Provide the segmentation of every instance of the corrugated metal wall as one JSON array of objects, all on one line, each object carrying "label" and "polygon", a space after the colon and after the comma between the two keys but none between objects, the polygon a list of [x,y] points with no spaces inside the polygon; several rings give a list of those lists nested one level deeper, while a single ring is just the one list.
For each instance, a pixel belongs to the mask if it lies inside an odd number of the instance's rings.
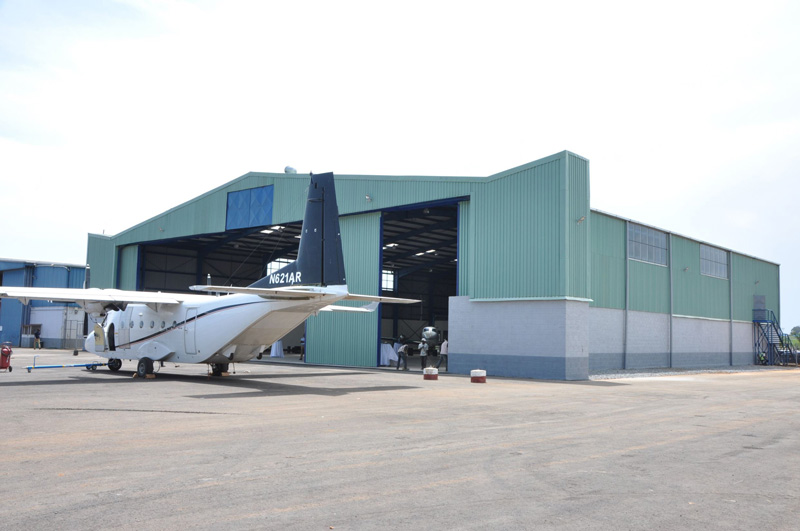
[{"label": "corrugated metal wall", "polygon": [[629,309],[635,311],[669,313],[670,309],[669,286],[669,268],[667,267],[633,260],[629,260]]},{"label": "corrugated metal wall", "polygon": [[139,253],[140,246],[135,245],[130,245],[119,249],[118,278],[117,288],[125,290],[137,290],[138,286],[137,277],[138,273]]},{"label": "corrugated metal wall", "polygon": [[699,316],[711,318],[730,319],[730,288],[728,280],[702,275],[700,269],[700,243],[678,236],[673,235],[672,263],[674,268],[673,273],[673,312],[678,315]]},{"label": "corrugated metal wall", "polygon": [[[384,176],[374,177],[336,175],[336,191],[340,214],[344,214],[393,208],[402,205],[407,205],[467,196],[473,192],[475,183],[485,181],[479,178],[408,177]],[[368,194],[371,201],[365,200]]]},{"label": "corrugated metal wall", "polygon": [[556,297],[566,295],[564,205],[563,201],[564,157],[557,157],[538,165],[530,166],[496,180],[473,196],[470,206],[474,214],[474,260],[469,266],[471,296],[478,299]]},{"label": "corrugated metal wall", "polygon": [[597,212],[591,212],[591,243],[592,247],[591,270],[591,306],[618,309],[625,309],[625,270],[626,248],[626,225],[625,221]]},{"label": "corrugated metal wall", "polygon": [[[150,241],[158,241],[198,234],[220,233],[225,231],[227,196],[228,192],[273,184],[273,178],[271,174],[250,173],[163,213],[114,236],[115,244],[119,246]],[[298,216],[302,217],[302,211]]]},{"label": "corrugated metal wall", "polygon": [[753,295],[765,295],[767,309],[772,309],[780,320],[779,266],[753,258],[732,253],[731,264],[733,284],[733,316],[734,320],[748,321],[752,320]]},{"label": "corrugated metal wall", "polygon": [[87,248],[87,263],[90,267],[90,272],[89,287],[111,288],[115,286],[116,276],[116,264],[115,239],[103,235],[89,234]]},{"label": "corrugated metal wall", "polygon": [[[672,289],[672,313],[678,315],[730,320],[731,296],[733,301],[733,320],[752,321],[753,295],[766,295],[767,307],[779,313],[779,265],[729,251],[729,280],[701,274],[700,255],[700,242],[675,234],[671,236]],[[592,306],[596,307],[625,309],[625,251],[627,243],[626,220],[593,210],[591,235],[592,255]],[[629,260],[629,310],[670,314],[670,268],[635,260]]]},{"label": "corrugated metal wall", "polygon": [[[331,364],[351,366],[376,367],[378,362],[378,333],[379,311],[365,314],[326,312],[308,319],[306,328],[307,344],[306,360],[310,363]],[[350,292],[368,295],[379,295],[380,279],[380,213],[362,215],[347,216],[340,219],[340,224],[348,284]],[[359,307],[365,303],[354,303]]]},{"label": "corrugated metal wall", "polygon": [[[3,299],[2,304],[2,312],[0,312],[0,326],[2,326],[2,330],[0,330],[0,341],[11,341],[15,346],[20,345],[22,323],[25,321],[26,309],[19,301],[12,299]],[[3,285],[8,286],[26,286],[26,271],[23,264],[17,264],[18,269],[5,269],[3,272]]]},{"label": "corrugated metal wall", "polygon": [[589,161],[570,153],[567,156],[566,196],[565,201],[567,206],[565,220],[567,235],[566,255],[567,283],[566,296],[582,298],[590,298],[591,276],[589,272],[589,265],[591,249],[590,242],[591,224],[589,178]]},{"label": "corrugated metal wall", "polygon": [[471,243],[474,239],[474,225],[473,221],[474,217],[471,212],[470,201],[463,201],[459,203],[458,220],[458,263],[457,296],[463,296],[468,295],[473,291],[469,284],[472,278],[469,274],[470,268],[470,264],[474,262],[473,244]]},{"label": "corrugated metal wall", "polygon": [[[83,288],[83,284],[85,276],[85,268],[79,266],[77,267],[57,265],[37,265],[34,270],[32,282],[32,287],[73,288]],[[31,307],[61,307],[66,305],[62,302],[34,301],[30,302]]]}]

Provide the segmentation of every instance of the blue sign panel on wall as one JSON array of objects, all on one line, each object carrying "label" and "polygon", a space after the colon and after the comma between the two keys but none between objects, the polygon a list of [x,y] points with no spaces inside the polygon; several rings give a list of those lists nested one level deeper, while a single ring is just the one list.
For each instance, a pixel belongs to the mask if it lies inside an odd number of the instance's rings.
[{"label": "blue sign panel on wall", "polygon": [[227,193],[226,230],[272,225],[273,195],[273,185]]}]

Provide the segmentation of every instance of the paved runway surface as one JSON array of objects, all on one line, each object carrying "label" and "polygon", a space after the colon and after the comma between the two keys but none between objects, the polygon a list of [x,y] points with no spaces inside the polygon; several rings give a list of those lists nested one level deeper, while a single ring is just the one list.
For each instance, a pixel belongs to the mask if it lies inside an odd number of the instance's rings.
[{"label": "paved runway surface", "polygon": [[[166,366],[152,381],[133,378],[134,363],[125,361],[122,370],[44,369],[26,373],[35,351],[17,348],[12,359],[13,373],[0,373],[2,420],[0,431],[0,529],[610,529],[797,529],[800,522],[800,371],[795,369],[729,374],[706,374],[570,383],[491,378],[487,384],[471,384],[466,376],[443,376],[437,381],[424,381],[420,373],[257,364],[236,365],[237,373],[223,378],[207,378],[205,365]],[[56,351],[39,352],[38,364],[87,362],[97,358]]]}]

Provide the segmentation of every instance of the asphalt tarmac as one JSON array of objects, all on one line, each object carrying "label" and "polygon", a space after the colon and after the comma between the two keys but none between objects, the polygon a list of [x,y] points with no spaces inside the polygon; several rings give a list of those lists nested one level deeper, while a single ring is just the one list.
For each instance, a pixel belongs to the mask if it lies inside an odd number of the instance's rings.
[{"label": "asphalt tarmac", "polygon": [[38,354],[37,364],[84,363],[98,359],[85,353],[15,349],[11,372],[0,373],[0,529],[483,529],[798,529],[800,519],[800,369],[568,382],[488,378],[487,384],[472,384],[468,376],[448,375],[426,382],[420,373],[273,364],[238,364],[228,377],[208,378],[205,365],[166,366],[152,379],[133,378],[135,363],[125,362],[120,372],[74,368],[24,370]]}]

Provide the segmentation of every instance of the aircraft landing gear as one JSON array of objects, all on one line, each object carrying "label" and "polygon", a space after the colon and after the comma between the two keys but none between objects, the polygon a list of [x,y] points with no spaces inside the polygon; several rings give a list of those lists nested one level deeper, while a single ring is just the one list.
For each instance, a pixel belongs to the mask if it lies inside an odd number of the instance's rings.
[{"label": "aircraft landing gear", "polygon": [[110,371],[115,372],[116,372],[121,369],[122,364],[122,360],[118,359],[109,359],[107,364]]},{"label": "aircraft landing gear", "polygon": [[229,368],[229,363],[215,363],[211,365],[212,371],[212,376],[220,376],[224,373],[228,372]]},{"label": "aircraft landing gear", "polygon": [[152,375],[154,371],[153,370],[153,361],[148,358],[141,358],[138,363],[137,370],[137,377],[144,378],[148,375]]}]

